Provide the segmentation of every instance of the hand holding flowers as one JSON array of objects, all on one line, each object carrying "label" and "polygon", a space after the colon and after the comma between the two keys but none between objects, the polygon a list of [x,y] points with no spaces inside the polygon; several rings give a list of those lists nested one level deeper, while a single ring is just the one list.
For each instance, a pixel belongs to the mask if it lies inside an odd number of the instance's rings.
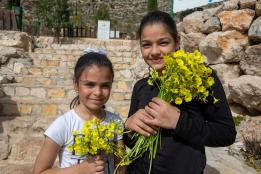
[{"label": "hand holding flowers", "polygon": [[74,137],[74,141],[72,145],[67,146],[74,156],[79,156],[79,158],[88,158],[88,156],[90,156],[101,155],[102,153],[109,154],[113,154],[118,157],[120,158],[126,154],[124,146],[122,146],[115,144],[116,139],[115,138],[116,135],[120,137],[123,133],[123,129],[122,122],[120,121],[111,120],[108,122],[104,122],[101,120],[95,118],[95,119],[90,120],[86,121],[85,120],[84,127],[80,132],[74,131],[73,133]]}]

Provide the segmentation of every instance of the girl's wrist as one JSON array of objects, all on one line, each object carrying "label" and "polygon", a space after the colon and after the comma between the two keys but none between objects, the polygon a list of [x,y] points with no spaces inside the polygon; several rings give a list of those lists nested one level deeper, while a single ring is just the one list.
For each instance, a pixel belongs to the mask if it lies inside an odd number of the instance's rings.
[{"label": "girl's wrist", "polygon": [[125,120],[124,125],[124,129],[128,131],[127,126],[126,128],[126,123],[129,118],[129,117]]}]

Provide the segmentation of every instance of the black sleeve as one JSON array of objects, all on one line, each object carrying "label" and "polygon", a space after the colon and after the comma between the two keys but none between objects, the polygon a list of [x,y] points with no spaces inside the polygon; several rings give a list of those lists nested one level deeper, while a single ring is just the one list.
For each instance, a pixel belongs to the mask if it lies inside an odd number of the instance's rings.
[{"label": "black sleeve", "polygon": [[215,82],[212,88],[214,92],[214,96],[220,100],[215,104],[213,104],[213,100],[209,99],[209,101],[205,104],[200,104],[201,106],[199,110],[187,109],[183,109],[182,111],[175,130],[174,131],[174,135],[178,136],[182,138],[191,143],[200,145],[204,146],[215,147],[219,147],[231,145],[235,140],[236,136],[236,132],[234,123],[230,109],[227,102],[224,90],[220,81],[213,70],[213,75]]}]

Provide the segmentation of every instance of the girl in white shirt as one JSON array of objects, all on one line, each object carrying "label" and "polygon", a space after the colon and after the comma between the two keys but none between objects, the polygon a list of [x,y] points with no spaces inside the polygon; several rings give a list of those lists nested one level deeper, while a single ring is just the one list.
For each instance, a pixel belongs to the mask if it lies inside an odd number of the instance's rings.
[{"label": "girl in white shirt", "polygon": [[[107,122],[111,119],[121,121],[121,118],[117,115],[105,110],[104,105],[109,99],[111,89],[114,76],[113,68],[111,62],[103,52],[90,52],[80,57],[77,62],[74,71],[73,83],[74,88],[78,95],[71,103],[71,110],[56,119],[45,132],[45,141],[36,159],[33,171],[33,174],[108,174],[112,174],[114,171],[114,165],[120,162],[119,158],[115,157],[111,154],[105,158],[99,155],[83,158],[72,155],[72,153],[67,147],[72,144],[74,140],[73,133],[75,130],[79,132],[84,126],[84,121],[96,118]],[[118,145],[123,145],[122,137],[115,135],[114,140]],[[52,168],[58,154],[59,160],[60,168]],[[125,173],[125,167],[122,166],[117,169],[117,174]]]}]

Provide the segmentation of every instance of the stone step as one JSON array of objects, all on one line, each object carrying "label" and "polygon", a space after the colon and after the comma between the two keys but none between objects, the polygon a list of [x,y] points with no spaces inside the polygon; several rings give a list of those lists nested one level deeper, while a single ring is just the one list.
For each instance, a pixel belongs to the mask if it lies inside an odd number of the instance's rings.
[{"label": "stone step", "polygon": [[76,63],[76,60],[63,60],[47,59],[33,59],[33,66],[45,68],[43,67],[67,67],[74,68]]},{"label": "stone step", "polygon": [[[74,69],[76,62],[75,60],[71,60],[65,61],[56,60],[38,59],[34,59],[33,61],[33,65],[26,65],[21,69],[36,68],[69,68]],[[111,60],[112,61],[113,69],[116,70],[122,70],[131,69],[131,67],[130,67],[134,60],[132,59],[125,59],[123,57],[121,61],[119,61],[115,62]],[[125,64],[122,63],[124,60]]]},{"label": "stone step", "polygon": [[71,86],[72,84],[72,77],[71,79],[69,75],[68,77],[68,71],[66,75],[66,73],[63,74],[64,77],[63,78],[61,74],[54,76],[47,76],[50,74],[36,75],[17,75],[17,73],[14,77],[14,81],[17,83],[35,84],[38,85],[50,85],[67,86]]},{"label": "stone step", "polygon": [[[46,48],[35,48],[34,51],[35,52],[41,53],[39,52],[45,53],[43,52],[52,53],[57,53],[61,50],[64,50],[69,52],[67,53],[71,53],[70,54],[75,51],[82,51],[83,53],[83,49],[84,50],[90,46],[92,45],[90,44],[61,44],[48,44]],[[97,45],[94,49],[97,49]],[[93,48],[92,46],[91,48]]]},{"label": "stone step", "polygon": [[[35,116],[33,115],[42,116],[57,116],[62,114],[66,112],[70,109],[70,104],[71,102],[76,95],[71,98],[50,98],[48,99],[36,97],[11,97],[4,97],[0,98],[0,117],[5,116]],[[106,104],[106,109],[112,112],[113,112],[117,111],[117,115],[118,114],[124,119],[126,118],[128,113],[126,112],[129,108],[129,101],[123,102],[119,102],[112,99],[110,99]]]},{"label": "stone step", "polygon": [[33,53],[51,54],[68,54],[79,55],[83,53],[84,53],[84,49],[76,49],[78,48],[74,49],[53,49],[49,47],[50,48],[35,48]]},{"label": "stone step", "polygon": [[[52,98],[52,96],[44,96],[50,94],[55,98],[57,98],[57,96],[62,97],[70,98],[71,94],[76,94],[71,92],[74,90],[72,80],[72,76],[70,75],[63,75],[66,77],[61,77],[61,75],[57,76],[52,76],[30,75],[14,75],[14,78],[16,83],[12,83],[2,84],[0,91],[3,90],[1,91],[5,94],[4,95],[17,97],[30,96],[38,97],[43,98]],[[116,94],[119,93],[123,93],[126,95],[132,92],[132,88],[133,82],[131,79],[126,78],[124,81],[117,78],[118,79],[114,79],[114,81],[112,85],[112,92]],[[127,99],[131,99],[129,97],[128,95]],[[45,89],[44,91],[42,90]],[[43,94],[38,94],[41,93]],[[56,94],[51,94],[54,93]],[[122,99],[117,99],[120,100]]]},{"label": "stone step", "polygon": [[[78,59],[80,57],[86,53],[80,52],[82,53],[76,54],[60,54],[56,53],[52,54],[48,53],[30,53],[30,57],[33,59],[33,63],[35,64],[39,64],[45,66],[49,64],[53,66],[57,66],[58,63],[55,62],[59,61],[62,62],[62,65],[71,63],[72,62],[76,62]],[[129,52],[127,52],[123,54],[117,54],[117,56],[113,55],[114,54],[109,54],[111,52],[108,52],[108,55],[109,59],[111,60],[113,64],[121,63],[122,65],[122,62],[129,63],[131,63],[135,60],[132,58],[128,58],[135,53]]]},{"label": "stone step", "polygon": [[33,58],[39,60],[56,60],[65,61],[72,60],[76,60],[81,56],[85,54],[83,51],[79,52],[71,53],[66,53],[64,50],[64,53],[45,53],[45,52],[43,53],[33,52],[29,54],[31,58]]},{"label": "stone step", "polygon": [[7,98],[9,97],[2,97],[4,98],[0,98],[0,108],[1,108],[0,112],[0,116],[31,116],[35,115],[42,116],[55,116],[60,115],[64,113],[70,109],[70,105],[71,99],[58,98],[42,99],[44,98],[29,97],[25,98],[15,97]]},{"label": "stone step", "polygon": [[75,97],[76,95],[72,85],[68,86],[59,85],[52,85],[44,86],[40,84],[34,84],[14,83],[10,83],[8,84],[2,84],[2,92],[4,93],[4,97],[9,97],[13,98],[14,97],[25,98],[32,97],[44,99],[50,99],[54,98],[55,99],[71,99]]},{"label": "stone step", "polygon": [[[26,75],[31,75],[40,76],[46,77],[55,76],[63,78],[72,78],[74,72],[74,68],[73,68],[70,66],[66,66],[62,67],[58,66],[47,66],[43,67],[34,65],[32,66],[26,66],[21,68],[19,74]],[[17,73],[14,75],[18,75],[18,73]]]}]

